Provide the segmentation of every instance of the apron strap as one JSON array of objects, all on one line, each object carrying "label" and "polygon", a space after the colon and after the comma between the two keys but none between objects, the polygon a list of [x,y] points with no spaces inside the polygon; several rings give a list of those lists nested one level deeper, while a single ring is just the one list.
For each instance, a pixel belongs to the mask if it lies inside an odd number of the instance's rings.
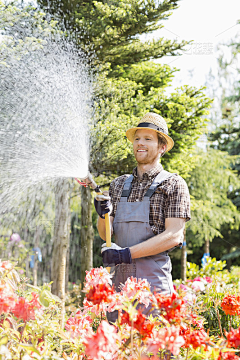
[{"label": "apron strap", "polygon": [[128,197],[131,191],[133,176],[134,175],[128,175],[128,177],[125,181],[121,196],[121,198],[125,198],[127,200]]},{"label": "apron strap", "polygon": [[147,198],[151,198],[151,197],[154,193],[158,186],[164,181],[169,178],[174,174],[169,172],[165,170],[162,170],[154,179],[151,185],[147,191],[144,196],[144,201],[146,197]]},{"label": "apron strap", "polygon": [[[169,178],[174,174],[169,172],[165,170],[162,170],[154,179],[151,185],[144,196],[143,201],[149,200],[154,193],[158,186],[164,181]],[[133,177],[134,179],[133,175],[128,175],[127,179],[125,180],[124,185],[122,192],[120,201],[127,201],[129,195],[130,195],[132,185]]]}]

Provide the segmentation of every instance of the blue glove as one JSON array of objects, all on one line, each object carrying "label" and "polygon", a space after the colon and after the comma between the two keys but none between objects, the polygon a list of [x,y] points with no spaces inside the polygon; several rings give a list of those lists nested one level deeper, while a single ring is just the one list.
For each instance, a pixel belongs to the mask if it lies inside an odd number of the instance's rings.
[{"label": "blue glove", "polygon": [[130,250],[127,246],[127,248],[122,248],[117,245],[113,243],[111,247],[107,247],[105,243],[104,245],[103,243],[101,252],[102,252],[103,263],[105,267],[109,267],[124,263],[126,264],[130,264],[132,263],[132,259]]},{"label": "blue glove", "polygon": [[110,199],[110,197],[105,195],[99,195],[94,198],[94,204],[96,211],[101,218],[103,219],[105,218],[105,214],[112,211],[112,205]]}]

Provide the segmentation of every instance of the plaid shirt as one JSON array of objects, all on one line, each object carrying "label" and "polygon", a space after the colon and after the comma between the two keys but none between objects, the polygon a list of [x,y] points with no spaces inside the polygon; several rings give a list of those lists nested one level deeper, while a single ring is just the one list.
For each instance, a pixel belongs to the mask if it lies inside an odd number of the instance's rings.
[{"label": "plaid shirt", "polygon": [[[149,223],[152,230],[156,235],[165,231],[165,218],[183,218],[189,221],[190,219],[190,197],[187,185],[184,179],[180,176],[174,173],[173,176],[161,183],[156,190],[150,199],[150,208]],[[128,198],[128,202],[142,201],[146,192],[152,183],[154,178],[160,173],[163,168],[159,163],[156,167],[144,173],[142,179],[140,180],[137,175],[137,168],[134,168],[133,173],[134,178],[132,182],[132,187],[131,192]],[[110,185],[109,192],[113,206],[113,210],[111,216],[115,217],[118,202],[119,202],[123,188],[127,175],[123,175],[113,180]]]}]

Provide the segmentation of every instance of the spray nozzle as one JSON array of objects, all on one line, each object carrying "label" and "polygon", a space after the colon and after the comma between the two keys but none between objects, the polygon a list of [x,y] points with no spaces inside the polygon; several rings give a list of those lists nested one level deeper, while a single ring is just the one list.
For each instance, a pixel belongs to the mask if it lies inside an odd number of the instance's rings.
[{"label": "spray nozzle", "polygon": [[98,193],[102,191],[100,189],[99,187],[95,182],[92,177],[91,173],[89,172],[87,177],[80,180],[76,178],[75,178],[78,183],[83,186],[86,187],[90,186],[93,190]]}]

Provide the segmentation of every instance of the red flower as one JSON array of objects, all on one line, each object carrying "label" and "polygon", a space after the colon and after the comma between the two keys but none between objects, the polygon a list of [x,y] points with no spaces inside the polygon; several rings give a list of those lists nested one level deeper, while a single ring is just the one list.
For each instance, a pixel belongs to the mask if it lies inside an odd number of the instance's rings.
[{"label": "red flower", "polygon": [[199,315],[195,314],[191,312],[186,315],[187,323],[192,325],[195,330],[197,328],[199,330],[204,329],[203,325],[204,319],[199,317]]},{"label": "red flower", "polygon": [[110,355],[113,355],[118,349],[118,343],[120,340],[120,336],[116,332],[116,328],[105,321],[102,321],[97,330],[96,334],[94,334],[90,337],[85,338],[83,342],[86,347],[85,350],[87,356],[89,356],[95,360],[100,360],[104,357],[105,353],[110,353]]},{"label": "red flower", "polygon": [[42,307],[41,306],[38,301],[38,296],[36,293],[32,293],[32,299],[30,302],[26,300],[26,299],[22,297],[18,298],[14,308],[13,307],[12,312],[17,318],[21,318],[24,321],[34,320],[35,318],[35,309],[39,309]]},{"label": "red flower", "polygon": [[34,320],[35,318],[35,314],[34,307],[28,304],[30,303],[25,299],[26,298],[20,297],[17,302],[15,306],[12,310],[13,314],[18,318],[20,318],[24,320],[25,321],[27,321],[31,319]]},{"label": "red flower", "polygon": [[225,296],[222,301],[221,306],[226,315],[240,315],[240,296],[237,296],[229,294],[230,295]]},{"label": "red flower", "polygon": [[148,337],[152,337],[151,336],[154,326],[154,324],[149,321],[144,314],[143,315],[139,309],[138,312],[135,317],[135,318],[132,323],[130,319],[128,312],[127,314],[126,312],[121,315],[120,325],[127,323],[129,326],[133,325],[133,326],[140,334],[142,338],[142,340],[144,340]]},{"label": "red flower", "polygon": [[231,331],[227,334],[228,346],[229,347],[236,348],[240,348],[240,328],[238,329],[231,329]]},{"label": "red flower", "polygon": [[170,322],[180,323],[182,319],[185,315],[185,301],[174,293],[170,296],[168,296],[160,294],[155,294],[158,306],[163,316]]},{"label": "red flower", "polygon": [[3,284],[5,285],[0,285],[0,314],[5,313],[9,313],[15,305],[15,302],[17,297],[10,289],[7,285],[8,284]]},{"label": "red flower", "polygon": [[208,335],[203,329],[199,330],[190,330],[190,329],[184,334],[185,342],[185,347],[189,347],[191,344],[194,350],[195,349],[202,346],[203,345],[205,345],[206,348],[206,343],[209,339],[209,337]]},{"label": "red flower", "polygon": [[1,261],[0,259],[0,267],[2,271],[2,269],[5,270],[9,270],[13,268],[13,265],[9,262],[11,261]]},{"label": "red flower", "polygon": [[227,351],[229,352],[220,352],[219,356],[217,360],[239,360],[240,358],[233,352]]},{"label": "red flower", "polygon": [[164,349],[168,350],[174,355],[178,355],[180,351],[180,349],[184,344],[184,338],[180,335],[179,334],[179,328],[175,326],[170,326],[172,327],[160,328],[158,331],[154,330],[153,333],[152,337],[147,341],[147,347],[148,345],[147,351],[152,353],[156,356],[159,351],[159,349]]},{"label": "red flower", "polygon": [[86,296],[87,301],[91,301],[94,305],[102,303],[102,302],[109,303],[112,301],[112,297],[115,293],[114,289],[109,285],[104,283],[101,283],[94,286],[92,286]]}]

